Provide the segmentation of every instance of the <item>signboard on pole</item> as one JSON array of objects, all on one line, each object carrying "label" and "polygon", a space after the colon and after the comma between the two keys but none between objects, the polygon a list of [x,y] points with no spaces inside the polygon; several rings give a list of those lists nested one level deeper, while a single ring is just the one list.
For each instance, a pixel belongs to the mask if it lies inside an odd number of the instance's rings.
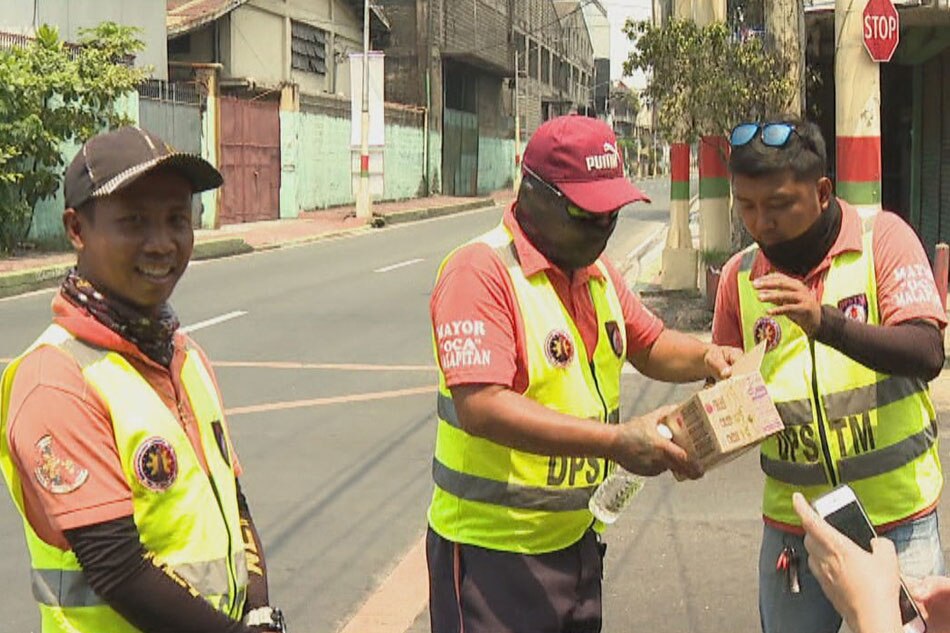
[{"label": "signboard on pole", "polygon": [[[385,145],[384,122],[384,53],[376,51],[370,51],[369,56],[369,147],[381,147]],[[351,146],[359,150],[361,142],[362,82],[362,71],[363,53],[351,53],[349,57],[350,65],[351,101],[351,119],[352,123],[351,140]]]},{"label": "signboard on pole", "polygon": [[[384,53],[372,50],[369,54],[368,102],[369,110],[369,129],[368,134],[369,156],[369,188],[371,196],[380,197],[384,194],[384,163],[383,159],[385,146],[384,95]],[[359,189],[361,166],[362,83],[363,69],[363,53],[351,53],[349,57],[350,65],[351,101],[351,182],[354,195]]]},{"label": "signboard on pole", "polygon": [[865,47],[873,61],[886,63],[890,61],[899,43],[899,32],[900,28],[899,15],[891,0],[869,0],[863,12],[863,38]]}]

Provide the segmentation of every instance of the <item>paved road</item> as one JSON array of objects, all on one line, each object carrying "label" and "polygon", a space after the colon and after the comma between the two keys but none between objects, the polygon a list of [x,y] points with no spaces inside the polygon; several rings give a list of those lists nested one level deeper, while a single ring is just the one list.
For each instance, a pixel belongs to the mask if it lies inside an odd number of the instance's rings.
[{"label": "paved road", "polygon": [[[183,323],[203,326],[193,334],[215,361],[245,474],[242,480],[267,549],[272,598],[288,612],[293,631],[337,632],[422,535],[429,496],[435,374],[431,356],[427,313],[429,292],[439,260],[452,246],[492,226],[501,213],[496,209],[396,227],[361,236],[199,264],[189,270],[174,299]],[[692,633],[756,630],[755,568],[760,525],[758,514],[761,477],[753,454],[697,482],[676,484],[667,476],[650,482],[633,507],[608,533],[605,607],[606,631],[688,631]],[[28,567],[19,520],[5,493],[0,495],[0,633],[34,631],[38,622],[26,579]],[[13,356],[30,342],[48,320],[49,292],[0,301],[0,358]],[[609,251],[616,261],[654,233],[665,219],[665,184],[652,184],[650,190],[657,204],[625,212]],[[625,375],[624,409],[632,414],[685,398],[696,385],[673,387]],[[424,612],[410,630],[428,631]]]},{"label": "paved road", "polygon": [[[429,496],[435,376],[428,323],[428,296],[439,261],[454,245],[493,226],[501,210],[491,210],[387,229],[367,235],[193,265],[183,280],[173,301],[184,324],[200,326],[194,333],[216,364],[245,475],[242,480],[265,543],[274,601],[284,607],[297,630],[335,631],[421,535]],[[29,593],[21,524],[5,492],[0,494],[0,586],[0,631],[31,631],[39,624]],[[46,324],[51,293],[42,293],[0,301],[0,358],[9,358],[25,347]],[[659,229],[664,213],[648,209],[624,215],[611,252],[623,255]]]}]

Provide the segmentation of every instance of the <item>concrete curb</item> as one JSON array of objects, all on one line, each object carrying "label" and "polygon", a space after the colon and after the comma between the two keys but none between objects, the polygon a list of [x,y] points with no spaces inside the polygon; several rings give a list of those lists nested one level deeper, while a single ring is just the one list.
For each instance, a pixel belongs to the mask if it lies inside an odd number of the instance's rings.
[{"label": "concrete curb", "polygon": [[191,261],[197,261],[231,256],[250,252],[254,250],[242,237],[230,237],[228,238],[219,238],[196,242],[192,254]]},{"label": "concrete curb", "polygon": [[481,198],[470,201],[435,207],[416,209],[398,212],[376,216],[383,219],[386,225],[397,224],[413,221],[449,215],[462,212],[481,209],[495,206],[496,204],[494,200],[490,198]]},{"label": "concrete curb", "polygon": [[58,285],[73,266],[73,263],[64,263],[6,273],[0,273],[0,297],[7,297]]},{"label": "concrete curb", "polygon": [[[367,224],[353,227],[321,233],[285,241],[252,246],[242,236],[216,237],[208,240],[196,241],[191,261],[196,261],[223,258],[258,251],[276,250],[280,248],[297,246],[319,241],[369,232],[373,228]],[[69,262],[16,271],[0,273],[0,298],[17,295],[58,285],[74,263]],[[496,203],[490,198],[480,198],[475,200],[435,207],[408,210],[378,216],[382,221],[382,225],[400,224],[423,219],[440,217],[463,212],[493,207]]]}]

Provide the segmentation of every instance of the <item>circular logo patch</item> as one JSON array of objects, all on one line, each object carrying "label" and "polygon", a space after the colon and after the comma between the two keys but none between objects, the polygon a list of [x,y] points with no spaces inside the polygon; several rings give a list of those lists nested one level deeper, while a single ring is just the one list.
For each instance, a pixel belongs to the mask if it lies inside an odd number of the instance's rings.
[{"label": "circular logo patch", "polygon": [[624,341],[619,326],[616,321],[610,321],[605,324],[606,331],[609,337],[612,349],[617,357],[619,357],[623,355]]},{"label": "circular logo patch", "polygon": [[562,331],[556,330],[549,333],[545,342],[545,353],[547,358],[552,365],[556,367],[565,367],[572,361],[574,354],[574,345],[569,335]]},{"label": "circular logo patch", "polygon": [[772,350],[781,342],[782,334],[781,327],[775,319],[770,317],[761,317],[755,322],[754,329],[754,337],[756,344],[763,340],[767,341],[766,348],[767,352]]},{"label": "circular logo patch", "polygon": [[137,478],[145,486],[154,491],[163,491],[170,487],[178,477],[178,468],[177,457],[173,448],[166,440],[160,437],[153,437],[144,441],[137,449],[134,458],[134,465]]}]

